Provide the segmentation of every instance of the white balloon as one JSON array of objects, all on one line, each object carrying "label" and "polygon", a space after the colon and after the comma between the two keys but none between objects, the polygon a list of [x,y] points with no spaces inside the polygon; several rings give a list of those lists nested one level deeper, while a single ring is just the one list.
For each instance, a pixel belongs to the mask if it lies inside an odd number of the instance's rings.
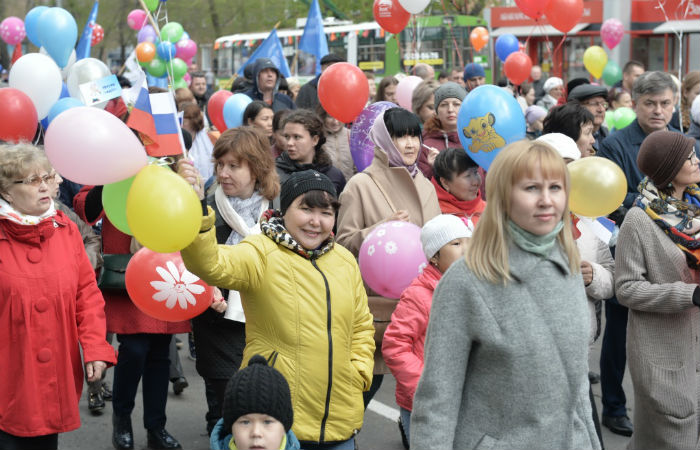
[{"label": "white balloon", "polygon": [[50,57],[37,53],[30,53],[19,58],[12,66],[9,76],[9,86],[23,92],[29,96],[35,106],[39,120],[47,117],[50,109],[59,98],[62,90],[62,81],[60,69]]},{"label": "white balloon", "polygon": [[[76,55],[75,50],[72,50],[69,60],[65,67],[61,71],[62,79],[65,81],[69,75],[71,67],[75,63],[77,58]],[[43,47],[40,48],[40,53],[45,55],[51,57],[47,50]]]},{"label": "white balloon", "polygon": [[[100,60],[93,58],[85,58],[73,64],[67,79],[67,86],[71,97],[78,99],[87,105],[91,102],[83,96],[80,90],[80,85],[86,83],[100,79],[111,75],[109,68]],[[102,108],[106,106],[107,102],[102,102],[91,106]]]},{"label": "white balloon", "polygon": [[412,14],[417,14],[423,11],[429,4],[431,0],[399,0],[399,4],[408,12]]}]

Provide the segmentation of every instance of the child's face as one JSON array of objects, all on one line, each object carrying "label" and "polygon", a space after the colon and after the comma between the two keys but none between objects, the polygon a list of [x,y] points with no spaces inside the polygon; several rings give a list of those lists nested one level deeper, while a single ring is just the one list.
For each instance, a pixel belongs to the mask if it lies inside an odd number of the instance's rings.
[{"label": "child's face", "polygon": [[234,423],[232,427],[232,435],[237,448],[240,450],[262,449],[269,450],[276,450],[280,448],[285,432],[283,424],[271,416],[263,414],[252,413],[241,416]]},{"label": "child's face", "polygon": [[459,238],[451,241],[442,247],[436,255],[431,258],[431,262],[436,266],[441,273],[443,273],[457,260],[463,256],[469,238]]}]

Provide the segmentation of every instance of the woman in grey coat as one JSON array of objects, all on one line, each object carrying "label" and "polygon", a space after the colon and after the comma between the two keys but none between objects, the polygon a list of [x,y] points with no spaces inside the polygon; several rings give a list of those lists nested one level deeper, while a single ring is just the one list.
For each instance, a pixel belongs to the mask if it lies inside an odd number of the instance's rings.
[{"label": "woman in grey coat", "polygon": [[619,233],[616,257],[616,291],[619,302],[629,308],[627,335],[627,356],[634,389],[634,431],[628,449],[698,449],[700,432],[698,409],[700,402],[700,345],[698,341],[700,332],[700,290],[698,286],[698,251],[700,244],[700,170],[692,139],[675,132],[657,131],[647,136],[640,148],[637,160],[638,166],[647,177],[638,185],[641,193],[627,215]]},{"label": "woman in grey coat", "polygon": [[443,277],[434,294],[425,348],[424,370],[415,395],[411,426],[411,447],[419,449],[600,449],[589,402],[588,364],[589,316],[578,252],[573,238],[567,202],[569,183],[565,162],[554,149],[540,142],[520,141],[503,148],[490,167],[486,187],[490,198],[463,259],[456,261]]}]

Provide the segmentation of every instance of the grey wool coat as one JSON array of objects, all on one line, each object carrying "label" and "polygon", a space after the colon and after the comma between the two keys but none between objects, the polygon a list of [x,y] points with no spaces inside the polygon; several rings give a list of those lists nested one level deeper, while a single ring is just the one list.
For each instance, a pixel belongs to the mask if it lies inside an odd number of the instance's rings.
[{"label": "grey wool coat", "polygon": [[455,262],[442,278],[434,294],[426,340],[424,370],[416,391],[411,419],[411,447],[422,450],[437,449],[570,450],[600,449],[592,418],[589,397],[588,366],[589,312],[581,273],[570,273],[566,257],[557,244],[546,259],[522,250],[511,243],[509,249],[510,270],[513,280],[505,284],[494,284],[476,277],[467,267],[464,259]]},{"label": "grey wool coat", "polygon": [[700,390],[700,309],[693,304],[692,296],[698,282],[698,273],[687,266],[684,254],[641,208],[635,207],[628,212],[619,234],[616,255],[616,291],[619,302],[629,308],[627,335],[627,358],[634,389],[634,432],[627,449],[699,449],[700,417],[698,413]]}]

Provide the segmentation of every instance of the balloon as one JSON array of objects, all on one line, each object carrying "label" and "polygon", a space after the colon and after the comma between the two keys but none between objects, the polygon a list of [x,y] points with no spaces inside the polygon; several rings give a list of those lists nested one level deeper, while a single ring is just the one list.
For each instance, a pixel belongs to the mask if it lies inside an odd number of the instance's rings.
[{"label": "balloon", "polygon": [[[67,84],[71,97],[81,100],[85,105],[91,102],[85,97],[80,89],[80,85],[101,79],[111,75],[111,71],[101,60],[93,58],[85,58],[75,63],[72,68],[67,80]],[[107,102],[103,102],[93,105],[103,109]]]},{"label": "balloon", "polygon": [[159,58],[155,58],[149,62],[147,66],[147,72],[151,75],[155,77],[161,77],[166,74],[166,63]]},{"label": "balloon", "polygon": [[151,42],[146,41],[139,43],[136,47],[136,54],[137,60],[141,63],[147,63],[153,60],[156,56],[156,49],[155,45]]},{"label": "balloon", "polygon": [[48,125],[62,112],[72,108],[79,107],[84,105],[80,100],[70,97],[66,97],[58,100],[51,108],[48,114],[47,119]]},{"label": "balloon", "polygon": [[608,57],[604,49],[599,46],[591,46],[585,50],[583,57],[584,66],[593,77],[598,79],[602,77],[603,71],[608,61]]},{"label": "balloon", "polygon": [[489,36],[487,29],[483,27],[476,27],[471,31],[470,36],[470,41],[473,47],[476,51],[480,51],[481,49],[485,47],[488,42]]},{"label": "balloon", "polygon": [[618,82],[618,81],[622,80],[622,72],[619,66],[616,62],[612,60],[608,60],[602,74],[602,78],[607,85],[611,86]]},{"label": "balloon", "polygon": [[243,121],[243,114],[246,108],[252,101],[250,97],[242,93],[237,93],[228,98],[225,102],[223,108],[223,117],[227,128],[233,128],[241,126]]},{"label": "balloon", "polygon": [[361,246],[359,254],[359,266],[363,279],[369,286],[373,290],[384,297],[398,299],[403,291],[422,270],[428,264],[420,240],[420,227],[409,222],[397,221],[390,221],[379,225],[366,237]]},{"label": "balloon", "polygon": [[462,103],[458,115],[457,122],[460,141],[467,154],[478,164],[487,171],[495,157],[503,147],[510,143],[524,138],[526,128],[525,119],[521,108],[513,95],[495,85],[482,85],[469,92]]},{"label": "balloon", "polygon": [[180,40],[184,31],[182,25],[177,22],[170,22],[163,26],[160,31],[160,35],[161,41],[168,41],[174,44]]},{"label": "balloon", "polygon": [[160,58],[161,59],[166,62],[170,61],[176,55],[176,49],[175,45],[168,41],[162,41],[156,46],[157,50],[157,53]]},{"label": "balloon", "polygon": [[159,2],[158,0],[145,0],[146,8],[147,6],[148,10],[152,12],[156,10],[158,6]]},{"label": "balloon", "polygon": [[64,9],[59,7],[52,7],[45,11],[39,18],[37,25],[39,39],[41,44],[61,68],[65,67],[69,61],[70,55],[76,45],[78,32],[77,25],[72,15]]},{"label": "balloon", "polygon": [[3,118],[0,122],[0,140],[8,142],[14,142],[27,141],[31,142],[36,132],[38,119],[35,107],[30,97],[19,89],[9,87],[7,88],[0,88],[0,110],[3,114]]},{"label": "balloon", "polygon": [[187,65],[182,59],[178,58],[174,58],[171,62],[166,68],[172,68],[172,77],[176,80],[182,79],[182,77],[186,74],[187,70]]},{"label": "balloon", "polygon": [[146,24],[140,30],[137,35],[137,39],[139,43],[145,42],[149,42],[156,43],[157,35],[154,28],[150,25]]},{"label": "balloon", "polygon": [[532,66],[532,62],[529,56],[522,52],[518,51],[510,54],[507,58],[504,65],[504,71],[508,79],[515,85],[520,85],[529,78]]},{"label": "balloon", "polygon": [[636,114],[634,110],[628,107],[620,107],[614,111],[613,118],[614,127],[616,130],[620,130],[626,127],[633,122],[636,118]]},{"label": "balloon", "polygon": [[9,45],[17,45],[23,40],[26,35],[24,22],[19,18],[11,15],[0,22],[0,38]]},{"label": "balloon", "polygon": [[545,10],[545,14],[547,19],[552,26],[563,33],[568,33],[580,20],[583,14],[583,0],[551,0],[548,4]]},{"label": "balloon", "polygon": [[498,37],[495,44],[495,50],[500,60],[504,62],[511,53],[519,51],[519,41],[514,35],[510,34],[505,34]]},{"label": "balloon", "polygon": [[376,118],[379,114],[387,109],[397,107],[394,103],[384,101],[380,101],[367,106],[357,117],[353,122],[350,133],[350,151],[353,161],[358,172],[362,171],[370,165],[374,157],[374,145],[369,136],[369,132]]},{"label": "balloon", "polygon": [[173,88],[175,89],[184,88],[188,88],[188,83],[182,78],[174,80],[173,84]]},{"label": "balloon", "polygon": [[27,94],[32,101],[39,119],[42,119],[46,117],[52,105],[59,99],[62,87],[61,73],[57,65],[50,57],[37,53],[29,53],[19,58],[11,68],[9,76],[9,86],[13,88],[18,89]]},{"label": "balloon", "polygon": [[197,44],[193,41],[189,39],[180,39],[176,44],[176,56],[184,60],[188,60],[195,56],[197,49]]},{"label": "balloon", "polygon": [[135,9],[130,12],[127,17],[127,25],[132,29],[137,31],[141,29],[147,22],[147,16],[146,12],[140,9]]},{"label": "balloon", "polygon": [[212,122],[219,132],[224,132],[227,128],[223,115],[223,107],[228,98],[234,94],[230,91],[224,90],[219,90],[210,97],[207,104],[207,113]]},{"label": "balloon", "polygon": [[578,215],[588,217],[599,217],[608,215],[617,209],[622,203],[627,192],[627,183],[625,175],[618,165],[605,158],[593,156],[579,159],[568,164],[571,186],[569,198],[569,204],[571,211]]},{"label": "balloon", "polygon": [[605,122],[608,128],[608,129],[612,130],[614,127],[614,111],[610,110],[607,110],[605,114]]},{"label": "balloon", "polygon": [[[76,61],[76,55],[75,50],[72,50],[70,55],[69,60],[66,66],[60,69],[61,76],[63,80],[66,80],[69,74],[72,67]],[[40,47],[39,53],[46,56],[50,58],[48,52],[44,47]]]},{"label": "balloon", "polygon": [[24,22],[26,34],[29,40],[37,47],[41,47],[41,42],[39,38],[38,22],[39,18],[49,7],[45,6],[37,6],[33,8],[26,14]]},{"label": "balloon", "polygon": [[410,14],[404,9],[401,6],[397,0],[374,0],[373,11],[375,21],[386,31],[395,34],[401,32],[406,26],[410,18]]},{"label": "balloon", "polygon": [[533,19],[537,20],[544,14],[547,7],[551,0],[514,0],[519,9],[526,15]]},{"label": "balloon", "polygon": [[403,9],[405,9],[409,13],[413,14],[417,14],[423,11],[429,4],[431,0],[399,0],[399,3]]},{"label": "balloon", "polygon": [[402,107],[410,111],[412,107],[412,98],[413,92],[417,86],[419,84],[424,80],[419,77],[411,75],[403,78],[399,82],[396,89],[396,95],[397,103]]},{"label": "balloon", "polygon": [[46,154],[55,169],[63,176],[79,184],[102,185],[116,182],[132,176],[147,164],[146,152],[137,137],[120,119],[101,109],[82,106],[69,109],[56,116],[46,131],[45,140]]},{"label": "balloon", "polygon": [[94,46],[98,44],[103,40],[104,34],[104,30],[101,25],[95,23],[92,27],[92,35],[91,46]]},{"label": "balloon", "polygon": [[369,87],[366,76],[358,67],[349,63],[336,63],[327,68],[321,75],[318,84],[318,95],[320,103],[329,115],[344,123],[351,123],[365,107],[369,94]]},{"label": "balloon", "polygon": [[118,229],[124,233],[129,235],[133,235],[128,225],[126,214],[126,207],[127,197],[135,176],[114,183],[106,184],[103,189],[102,196],[102,202],[104,207],[104,211],[112,224]]},{"label": "balloon", "polygon": [[128,264],[125,275],[125,282],[127,291],[132,301],[143,313],[160,320],[176,322],[190,319],[199,315],[211,305],[213,297],[213,289],[196,276],[186,269],[179,252],[171,253],[158,253],[143,247],[133,255]]},{"label": "balloon", "polygon": [[604,21],[601,27],[600,34],[603,41],[608,48],[612,49],[618,45],[622,39],[624,32],[624,27],[622,23],[618,19],[612,18]]},{"label": "balloon", "polygon": [[126,205],[126,213],[128,224],[138,242],[154,251],[165,253],[178,251],[190,244],[199,233],[202,215],[200,201],[191,186],[182,178],[166,167],[155,165],[147,165],[136,175],[128,195]]}]

